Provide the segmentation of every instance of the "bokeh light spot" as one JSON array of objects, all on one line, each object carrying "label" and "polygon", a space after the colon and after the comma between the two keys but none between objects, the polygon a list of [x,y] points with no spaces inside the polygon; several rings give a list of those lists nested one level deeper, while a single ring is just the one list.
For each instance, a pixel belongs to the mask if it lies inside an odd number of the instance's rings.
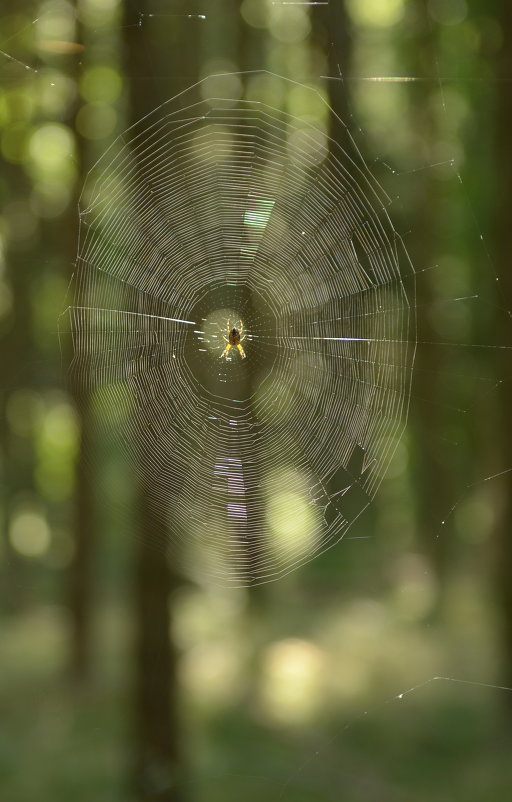
[{"label": "bokeh light spot", "polygon": [[91,103],[112,103],[118,99],[122,90],[122,79],[120,74],[116,69],[106,66],[95,66],[88,69],[83,76],[80,86],[80,91],[85,100]]},{"label": "bokeh light spot", "polygon": [[30,508],[22,508],[14,514],[11,520],[9,530],[9,539],[13,548],[21,555],[27,557],[37,557],[43,555],[49,548],[51,539],[50,530],[46,521],[42,514],[37,510]]},{"label": "bokeh light spot", "polygon": [[370,27],[383,28],[389,27],[400,21],[403,17],[405,4],[403,0],[347,0],[347,10],[352,20],[357,24]]}]

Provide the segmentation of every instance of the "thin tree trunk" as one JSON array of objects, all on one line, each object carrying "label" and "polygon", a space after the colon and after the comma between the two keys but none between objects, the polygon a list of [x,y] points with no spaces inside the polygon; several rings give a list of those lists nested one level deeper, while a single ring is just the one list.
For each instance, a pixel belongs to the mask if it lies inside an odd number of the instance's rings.
[{"label": "thin tree trunk", "polygon": [[[455,489],[453,480],[454,470],[447,463],[445,444],[439,435],[443,428],[445,412],[440,400],[445,394],[443,373],[448,355],[437,347],[425,344],[438,340],[439,336],[428,314],[424,313],[418,320],[419,339],[423,342],[417,349],[412,389],[414,400],[411,417],[415,432],[415,449],[414,453],[417,494],[417,518],[419,535],[423,550],[430,558],[438,579],[439,595],[436,609],[440,609],[448,561],[449,539],[434,536],[451,505]],[[443,185],[430,170],[425,170],[418,179],[422,181],[420,200],[415,208],[415,218],[421,221],[407,244],[413,263],[418,270],[431,267],[442,247],[443,228],[438,213],[442,200]],[[435,33],[423,2],[418,3],[416,47],[410,55],[412,74],[436,74],[437,69]],[[414,92],[411,107],[411,125],[428,144],[434,142],[437,136],[434,104],[440,87],[427,83]],[[436,287],[436,272],[422,273],[417,285],[417,304],[420,309],[430,310],[439,296]]]},{"label": "thin tree trunk", "polygon": [[171,621],[170,594],[177,581],[166,558],[168,531],[160,515],[155,514],[156,500],[151,498],[151,492],[147,487],[140,490],[141,536],[136,556],[135,600],[137,612],[135,711],[136,739],[136,788],[140,801],[160,800],[164,802],[181,802],[185,797],[182,789],[183,773],[183,759],[178,718],[177,654],[170,635]]},{"label": "thin tree trunk", "polygon": [[[175,567],[170,564],[168,556],[169,531],[167,522],[171,517],[165,499],[153,497],[152,477],[143,473],[147,469],[139,465],[141,478],[138,490],[139,537],[135,556],[135,591],[134,600],[136,621],[134,711],[134,781],[137,798],[143,802],[182,802],[186,797],[184,789],[184,764],[178,700],[177,653],[171,636],[172,604],[171,593],[180,583]],[[194,83],[195,52],[189,48],[186,59],[180,58],[178,30],[174,27],[183,23],[165,22],[174,41],[164,39],[155,21],[149,16],[154,10],[149,0],[142,0],[125,6],[124,42],[126,57],[126,75],[130,91],[130,125],[184,87],[183,73],[187,82]],[[163,83],[143,80],[150,69],[156,75],[166,75],[167,94],[161,94]],[[140,18],[142,25],[133,25]]]},{"label": "thin tree trunk", "polygon": [[[28,375],[34,359],[34,348],[32,322],[30,265],[34,263],[34,255],[39,245],[38,232],[33,240],[8,242],[6,257],[7,266],[6,277],[12,293],[12,308],[2,319],[2,376],[0,390],[1,509],[2,527],[5,531],[5,558],[2,571],[1,596],[2,606],[6,611],[15,612],[23,606],[26,591],[23,579],[24,565],[7,536],[13,511],[13,499],[25,494],[35,495],[34,482],[34,459],[32,438],[24,437],[22,441],[11,428],[7,415],[7,408],[14,392],[20,387],[26,387],[33,383],[33,375]],[[29,193],[28,183],[17,165],[5,165],[2,170],[10,202],[22,201]]]},{"label": "thin tree trunk", "polygon": [[[336,0],[327,6],[315,6],[314,19],[316,37],[327,55],[329,104],[339,118],[349,127],[350,121],[350,104],[349,89],[350,85],[347,79],[350,73],[351,57],[351,40],[349,35],[347,14],[344,0]],[[339,125],[331,118],[330,136],[339,141],[340,135]]]},{"label": "thin tree trunk", "polygon": [[[501,345],[512,345],[512,271],[510,263],[512,251],[512,229],[510,222],[512,207],[512,153],[510,145],[510,134],[512,123],[512,94],[510,90],[510,82],[512,59],[512,7],[510,3],[500,5],[501,12],[499,16],[504,37],[498,74],[496,106],[497,152],[499,156],[496,195],[501,200],[497,206],[497,238],[499,274],[498,291],[499,295],[498,304],[500,308],[497,341]],[[503,659],[503,681],[508,687],[512,685],[512,472],[505,475],[500,482],[503,494],[498,525],[498,569],[497,574],[499,599],[501,606],[501,644]],[[512,440],[512,382],[510,378],[502,383],[500,398],[499,435],[503,453],[502,463],[504,469],[510,467],[510,444]],[[510,358],[508,353],[498,367],[498,379],[510,376]]]},{"label": "thin tree trunk", "polygon": [[[85,681],[91,673],[92,649],[93,578],[93,565],[95,545],[94,494],[88,463],[90,454],[91,422],[90,399],[85,394],[75,395],[75,406],[79,416],[80,432],[80,441],[75,466],[75,481],[73,523],[74,550],[69,570],[69,593],[68,600],[71,623],[69,662],[72,679],[81,682]],[[78,232],[78,222],[76,218],[76,204],[71,204],[69,214],[69,225],[64,227],[71,235],[69,242],[69,263],[75,258]],[[77,151],[82,170],[87,160],[83,138],[77,136]],[[84,27],[78,23],[77,32],[77,42],[81,42],[86,33]],[[74,117],[77,109],[73,107],[72,116]]]},{"label": "thin tree trunk", "polygon": [[77,405],[80,415],[80,444],[75,469],[74,522],[73,528],[74,542],[74,550],[69,572],[69,605],[71,621],[70,669],[72,678],[80,682],[86,680],[90,674],[92,657],[93,572],[93,565],[95,546],[94,497],[88,465],[88,459],[90,432],[90,406],[88,398],[81,398]]}]

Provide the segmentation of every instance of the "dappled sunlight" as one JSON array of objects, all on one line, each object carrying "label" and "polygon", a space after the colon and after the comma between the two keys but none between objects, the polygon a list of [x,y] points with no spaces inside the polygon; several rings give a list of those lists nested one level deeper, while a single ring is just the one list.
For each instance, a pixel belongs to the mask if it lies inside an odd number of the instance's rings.
[{"label": "dappled sunlight", "polygon": [[[205,73],[207,76],[201,86],[201,93],[205,101],[213,107],[216,105],[216,97],[229,98],[234,102],[242,96],[242,85],[240,80],[236,75],[229,73],[229,69],[224,70],[215,74],[210,74],[210,70],[208,67]],[[225,101],[226,105],[229,105],[229,101]]]},{"label": "dappled sunlight", "polygon": [[240,628],[242,632],[244,628],[244,619],[247,603],[247,591],[242,588],[226,590],[218,588],[212,588],[203,590],[192,588],[183,588],[174,595],[172,600],[173,612],[173,634],[178,645],[184,649],[188,649],[204,640],[217,637],[227,630],[232,631]]},{"label": "dappled sunlight", "polygon": [[266,501],[266,514],[269,537],[267,546],[276,555],[277,559],[286,562],[290,555],[298,559],[314,551],[318,543],[319,531],[319,511],[312,505],[308,496],[308,486],[305,478],[297,471],[290,468],[282,467],[266,477],[265,493]]},{"label": "dappled sunlight", "polygon": [[287,44],[296,44],[304,41],[307,37],[311,30],[311,23],[309,18],[307,6],[298,6],[284,7],[278,3],[273,3],[269,8],[268,29],[272,36],[279,42]]},{"label": "dappled sunlight", "polygon": [[35,436],[37,460],[35,475],[38,487],[43,497],[52,501],[61,501],[70,497],[74,487],[74,480],[75,462],[79,447],[80,438],[79,419],[74,408],[63,398],[57,396],[48,399],[45,411],[39,418]]},{"label": "dappled sunlight", "polygon": [[353,710],[382,694],[390,694],[403,683],[407,684],[411,676],[426,677],[435,675],[440,669],[439,656],[444,646],[440,632],[425,632],[413,625],[404,626],[403,616],[395,614],[390,606],[382,601],[361,598],[350,602],[339,609],[332,609],[324,615],[318,637],[328,656],[328,682],[332,696],[340,707],[347,706]]},{"label": "dappled sunlight", "polygon": [[0,391],[0,598],[1,660],[0,802],[171,802],[508,802],[512,785],[509,737],[512,693],[511,492],[511,251],[512,161],[510,146],[512,59],[508,4],[463,0],[204,0],[196,5],[164,0],[9,0],[0,11],[0,333],[3,343]]},{"label": "dappled sunlight", "polygon": [[45,517],[37,508],[27,504],[21,504],[12,515],[9,528],[9,539],[14,550],[24,557],[39,557],[46,553],[50,546],[51,538],[50,530]]},{"label": "dappled sunlight", "polygon": [[351,18],[357,24],[368,26],[374,28],[386,28],[394,25],[400,21],[404,15],[405,5],[405,0],[348,0],[347,4],[347,8]]},{"label": "dappled sunlight", "polygon": [[261,671],[259,704],[263,715],[271,722],[287,725],[304,724],[313,719],[326,703],[325,690],[325,655],[321,649],[312,642],[298,639],[286,639],[269,645],[263,653],[261,660]]},{"label": "dappled sunlight", "polygon": [[191,705],[214,710],[236,704],[248,683],[247,662],[249,643],[244,630],[244,618],[246,603],[246,591],[240,589],[229,591],[218,589],[205,590],[181,589],[173,599],[173,622],[172,633],[176,643],[182,652],[179,671],[181,683],[189,695]]},{"label": "dappled sunlight", "polygon": [[191,702],[194,707],[210,709],[221,709],[239,704],[244,691],[247,685],[247,676],[245,668],[245,654],[237,642],[229,638],[224,640],[210,640],[199,643],[186,652],[181,660],[179,674],[182,685],[188,691]]},{"label": "dappled sunlight", "polygon": [[71,166],[68,161],[74,154],[74,138],[69,128],[61,124],[49,123],[38,127],[33,134],[29,143],[29,154],[35,177],[43,177],[60,175],[64,176],[69,175]]},{"label": "dappled sunlight", "polygon": [[40,13],[36,23],[36,34],[38,42],[50,40],[73,41],[76,34],[76,16],[74,6],[65,0],[60,0],[56,3],[55,0],[45,0],[40,5]]}]

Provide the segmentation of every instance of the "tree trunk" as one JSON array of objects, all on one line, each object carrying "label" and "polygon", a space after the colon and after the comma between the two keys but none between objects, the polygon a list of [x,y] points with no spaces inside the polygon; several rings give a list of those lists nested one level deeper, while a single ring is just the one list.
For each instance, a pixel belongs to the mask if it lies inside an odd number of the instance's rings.
[{"label": "tree trunk", "polygon": [[[497,252],[496,265],[501,266],[497,287],[499,312],[496,343],[506,346],[512,346],[512,274],[510,263],[512,248],[512,229],[510,223],[510,216],[512,208],[512,154],[510,146],[510,132],[512,124],[512,94],[510,90],[510,75],[512,60],[512,7],[509,2],[500,5],[499,20],[504,37],[496,85],[496,119],[498,168],[495,192],[500,201],[497,205]],[[503,493],[498,524],[497,556],[498,560],[498,593],[501,606],[503,671],[502,684],[512,687],[512,472],[508,472],[499,482]],[[501,385],[499,424],[498,435],[502,444],[502,469],[510,468],[510,452],[509,445],[512,441],[512,382],[510,378]],[[503,379],[510,375],[510,353],[499,354],[498,378]]]},{"label": "tree trunk", "polygon": [[[415,434],[413,457],[415,465],[417,522],[421,548],[430,558],[438,582],[439,596],[433,612],[440,610],[449,558],[448,549],[450,542],[447,537],[435,538],[441,523],[450,508],[458,488],[454,482],[455,466],[450,467],[445,443],[440,436],[446,425],[446,411],[440,400],[446,396],[444,372],[451,356],[447,350],[427,344],[441,339],[428,313],[439,299],[436,272],[427,270],[418,275],[416,304],[420,310],[427,310],[418,315],[418,337],[420,343],[417,349],[412,387],[414,403],[411,409],[411,418]],[[444,245],[442,221],[437,212],[442,206],[444,186],[430,169],[419,172],[417,180],[422,182],[414,212],[415,219],[420,221],[407,244],[412,261],[418,271],[422,271],[434,264]],[[417,34],[414,38],[415,50],[409,54],[412,75],[436,74],[437,69],[435,32],[423,3],[419,1],[416,20]],[[410,126],[427,145],[434,143],[439,135],[435,120],[435,103],[439,102],[437,85],[424,82],[413,92]]]},{"label": "tree trunk", "polygon": [[136,556],[136,581],[135,590],[137,638],[136,645],[136,671],[135,704],[136,748],[135,779],[138,798],[145,801],[180,802],[185,798],[182,788],[183,768],[181,741],[178,720],[177,654],[171,639],[170,593],[178,583],[166,557],[168,531],[160,516],[155,513],[156,500],[151,498],[151,492],[147,487],[140,490],[141,535]]},{"label": "tree trunk", "polygon": [[[70,648],[70,670],[73,681],[84,682],[89,676],[91,671],[92,651],[93,573],[93,561],[95,545],[94,495],[88,461],[90,454],[91,426],[90,400],[85,393],[75,397],[75,407],[79,416],[80,432],[80,442],[75,465],[75,480],[73,522],[73,533],[74,549],[69,571],[69,593],[68,600],[71,623]],[[70,264],[75,258],[78,233],[78,222],[76,212],[76,204],[71,204],[69,214],[69,221],[60,221],[60,233],[63,227],[70,234],[68,246]],[[79,162],[82,167],[81,176],[86,172],[87,154],[82,137],[77,135],[77,150]],[[77,27],[77,42],[81,42],[88,33],[81,24]],[[73,108],[73,117],[78,109]]]},{"label": "tree trunk", "polygon": [[90,431],[90,420],[89,399],[85,397],[79,400],[78,408],[80,415],[80,444],[75,469],[74,522],[73,528],[74,542],[74,550],[69,572],[69,604],[71,624],[70,667],[72,679],[81,682],[88,678],[91,670],[92,652],[93,573],[93,562],[95,547],[94,497],[88,463]]},{"label": "tree trunk", "polygon": [[[151,476],[147,475],[143,466],[139,466],[140,482],[138,489],[138,545],[135,555],[135,617],[136,623],[134,725],[134,781],[137,798],[143,802],[182,802],[186,797],[184,789],[184,764],[178,702],[177,653],[171,637],[172,603],[171,592],[179,585],[178,573],[168,560],[169,517],[165,499],[153,497]],[[194,82],[195,66],[195,50],[189,48],[185,59],[180,57],[179,29],[184,23],[179,19],[164,19],[160,25],[148,15],[155,11],[148,0],[125,5],[124,41],[126,60],[126,76],[130,91],[130,125],[186,86]],[[165,85],[152,79],[154,75],[167,77]]]}]

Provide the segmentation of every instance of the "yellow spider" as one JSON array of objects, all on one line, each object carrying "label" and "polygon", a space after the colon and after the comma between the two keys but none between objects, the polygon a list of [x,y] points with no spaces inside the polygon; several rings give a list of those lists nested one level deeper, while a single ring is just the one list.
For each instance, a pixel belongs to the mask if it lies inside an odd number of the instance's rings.
[{"label": "yellow spider", "polygon": [[230,328],[230,322],[228,318],[227,325],[227,337],[223,336],[223,339],[228,343],[220,358],[226,357],[232,347],[236,347],[238,350],[242,359],[246,358],[246,355],[241,343],[247,336],[243,333],[243,325],[240,321],[239,328],[234,327]]}]

